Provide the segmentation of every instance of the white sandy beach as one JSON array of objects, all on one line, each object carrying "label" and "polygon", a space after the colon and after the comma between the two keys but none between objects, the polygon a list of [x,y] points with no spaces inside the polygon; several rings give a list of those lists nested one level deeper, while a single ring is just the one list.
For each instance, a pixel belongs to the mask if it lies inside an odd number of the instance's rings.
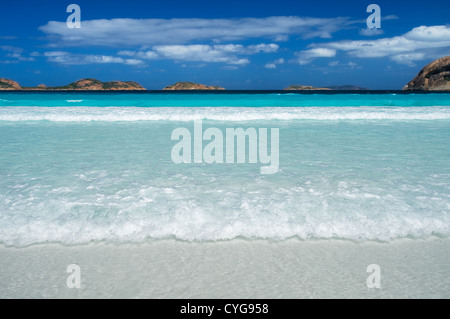
[{"label": "white sandy beach", "polygon": [[[63,246],[59,244],[45,244],[22,248],[0,247],[0,298],[450,298],[450,256],[449,251],[450,239],[433,238],[426,240],[401,239],[390,243],[366,242],[359,243],[339,240],[304,241],[293,239],[280,242],[234,240],[214,243],[191,243],[167,240],[135,244],[125,244],[117,245],[100,243],[80,246]],[[66,271],[68,264],[78,264],[81,270],[81,289],[67,289],[66,281],[69,275]],[[369,264],[378,264],[381,269],[381,289],[368,288],[366,282],[369,275],[366,271]]]}]

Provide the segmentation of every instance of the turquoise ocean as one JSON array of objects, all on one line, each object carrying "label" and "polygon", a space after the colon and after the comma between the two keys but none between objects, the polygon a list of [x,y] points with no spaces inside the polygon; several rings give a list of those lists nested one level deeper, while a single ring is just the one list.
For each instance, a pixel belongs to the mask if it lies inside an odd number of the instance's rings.
[{"label": "turquoise ocean", "polygon": [[[17,247],[46,243],[75,245],[93,242],[136,243],[165,239],[174,239],[190,242],[211,242],[238,239],[265,239],[277,241],[292,238],[304,240],[331,239],[387,242],[401,238],[426,239],[432,237],[450,238],[450,94],[435,93],[421,94],[395,92],[331,93],[290,93],[274,91],[270,92],[167,93],[163,92],[124,93],[69,92],[65,93],[21,92],[0,93],[0,244]],[[170,155],[175,142],[170,137],[176,128],[185,128],[194,133],[194,120],[202,120],[203,129],[216,128],[224,132],[229,128],[279,128],[279,169],[276,174],[264,175],[260,173],[261,163],[222,164],[192,163],[175,164]]]}]

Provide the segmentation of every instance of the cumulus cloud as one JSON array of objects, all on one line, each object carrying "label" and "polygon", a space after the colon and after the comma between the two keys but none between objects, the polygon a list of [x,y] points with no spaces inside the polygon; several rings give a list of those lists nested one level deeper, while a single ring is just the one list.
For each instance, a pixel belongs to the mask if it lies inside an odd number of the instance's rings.
[{"label": "cumulus cloud", "polygon": [[334,57],[337,51],[342,51],[353,57],[364,58],[377,58],[388,57],[395,62],[413,66],[415,61],[425,59],[429,57],[438,57],[448,55],[450,51],[450,26],[423,26],[417,27],[406,33],[400,36],[371,40],[341,41],[310,45],[311,49],[296,53],[299,56],[298,63],[303,64],[310,63],[314,58],[321,57]]},{"label": "cumulus cloud", "polygon": [[334,49],[318,47],[314,48],[298,53],[298,58],[297,60],[300,65],[304,65],[310,63],[313,59],[323,57],[329,58],[331,57],[335,57],[336,53],[336,50]]},{"label": "cumulus cloud", "polygon": [[38,29],[48,35],[52,46],[65,45],[76,46],[80,45],[103,46],[147,46],[167,44],[185,44],[197,41],[208,41],[223,42],[259,38],[271,38],[277,41],[286,40],[292,35],[307,38],[319,37],[324,38],[331,38],[332,34],[346,27],[353,22],[346,18],[341,17],[333,18],[313,18],[293,16],[276,16],[263,18],[211,19],[116,19],[84,20],[81,29],[68,29],[65,22],[51,21]]},{"label": "cumulus cloud", "polygon": [[439,25],[437,26],[423,26],[417,27],[410,31],[405,34],[404,37],[411,40],[429,42],[450,41],[450,25]]}]

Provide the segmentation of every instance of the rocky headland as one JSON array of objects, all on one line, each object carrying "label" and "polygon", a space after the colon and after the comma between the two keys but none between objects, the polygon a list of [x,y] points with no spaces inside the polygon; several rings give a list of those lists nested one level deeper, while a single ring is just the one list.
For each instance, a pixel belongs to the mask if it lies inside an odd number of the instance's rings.
[{"label": "rocky headland", "polygon": [[436,91],[450,91],[450,56],[446,56],[436,60],[430,63],[421,70],[416,77],[409,82],[403,89],[404,90]]}]

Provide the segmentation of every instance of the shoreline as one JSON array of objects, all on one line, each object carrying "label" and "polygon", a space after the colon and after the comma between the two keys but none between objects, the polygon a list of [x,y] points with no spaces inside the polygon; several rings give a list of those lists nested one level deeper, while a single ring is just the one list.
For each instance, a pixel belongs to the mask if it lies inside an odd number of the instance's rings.
[{"label": "shoreline", "polygon": [[54,241],[34,243],[22,246],[10,245],[0,242],[0,251],[3,249],[15,249],[19,250],[37,248],[43,246],[47,247],[72,248],[78,247],[105,246],[111,247],[152,245],[160,243],[167,243],[191,245],[206,245],[223,244],[236,242],[247,243],[265,243],[269,245],[281,244],[290,242],[307,243],[314,243],[316,244],[332,242],[339,242],[360,245],[370,244],[381,245],[386,245],[397,244],[408,241],[415,242],[429,242],[443,240],[450,240],[450,237],[441,234],[435,235],[434,234],[421,237],[414,237],[410,236],[386,239],[355,239],[342,237],[322,238],[303,238],[295,236],[284,238],[256,238],[238,237],[223,239],[201,240],[187,240],[174,237],[160,238],[148,238],[137,241],[133,241],[115,242],[108,239],[97,240],[93,240],[89,242],[71,243],[65,243],[58,241]]},{"label": "shoreline", "polygon": [[[356,242],[345,240],[313,240],[305,241],[294,239],[277,242],[265,240],[247,240],[237,239],[228,241],[196,243],[171,240],[161,240],[132,244],[94,243],[76,246],[65,246],[61,244],[40,244],[21,248],[0,246],[0,268],[0,298],[233,298],[272,298],[276,299],[295,298],[450,298],[450,255],[448,251],[450,239],[433,237],[428,239],[399,239],[389,243],[372,241]],[[65,269],[72,264],[79,265],[81,270],[81,289],[68,289],[65,282],[70,274]],[[369,275],[366,268],[372,264],[378,264],[381,269],[381,288],[368,288],[366,282]]]}]

